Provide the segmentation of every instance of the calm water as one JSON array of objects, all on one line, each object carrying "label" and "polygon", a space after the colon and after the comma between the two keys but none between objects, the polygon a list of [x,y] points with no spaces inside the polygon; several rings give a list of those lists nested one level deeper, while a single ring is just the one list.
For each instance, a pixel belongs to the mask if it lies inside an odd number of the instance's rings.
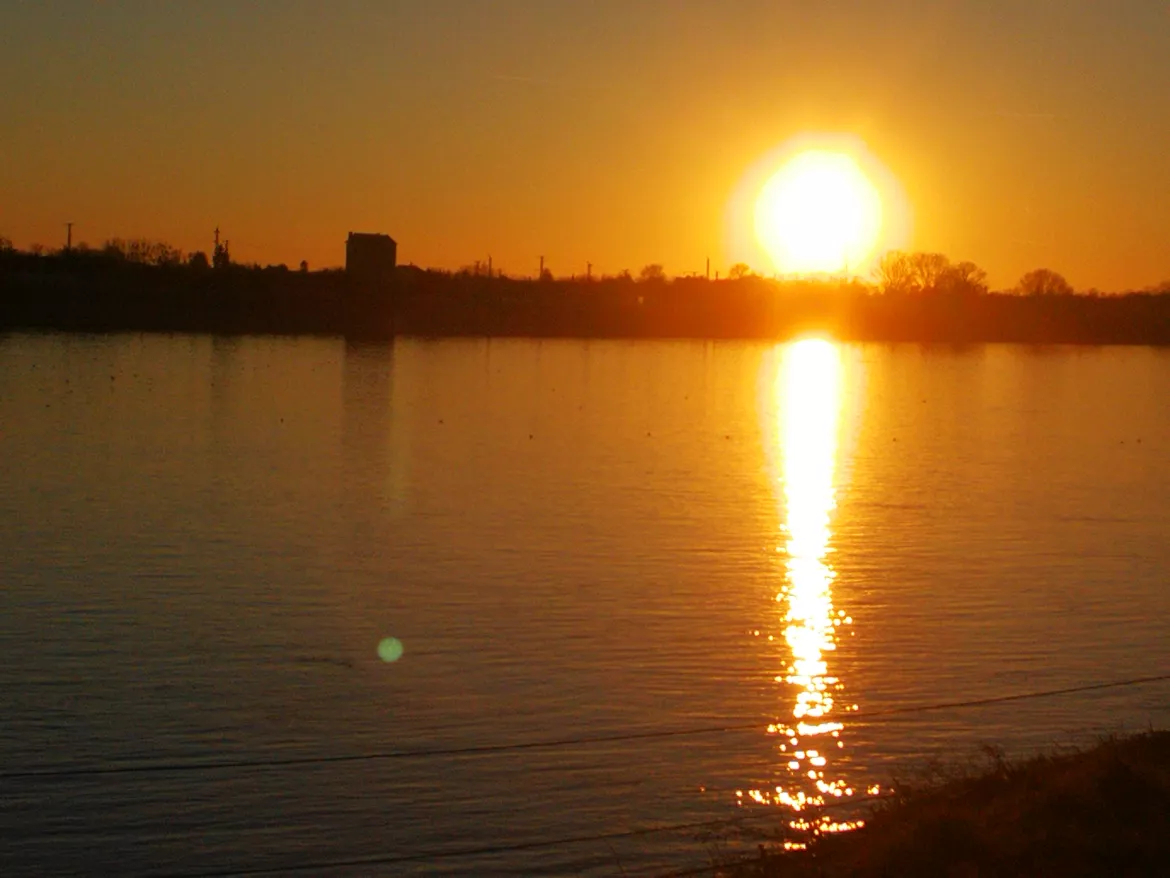
[{"label": "calm water", "polygon": [[[320,339],[19,335],[0,338],[0,786],[0,874],[188,875],[298,866],[313,874],[638,874],[707,862],[710,843],[694,830],[444,859],[325,869],[319,864],[589,836],[746,815],[780,812],[774,803],[854,795],[925,759],[961,756],[982,741],[1019,751],[1167,722],[1170,687],[1157,685],[866,722],[864,712],[1170,672],[1170,351],[1131,349],[498,341],[406,341],[374,347]],[[719,734],[412,759],[25,778],[11,772],[459,748],[726,724],[751,727]],[[389,636],[405,645],[397,663],[380,662],[376,646]]]}]

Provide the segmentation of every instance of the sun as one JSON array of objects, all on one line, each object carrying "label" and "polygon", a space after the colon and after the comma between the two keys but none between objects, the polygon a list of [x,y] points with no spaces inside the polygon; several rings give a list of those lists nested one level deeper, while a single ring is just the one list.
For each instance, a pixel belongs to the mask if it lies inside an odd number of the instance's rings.
[{"label": "sun", "polygon": [[794,155],[763,184],[755,201],[754,224],[756,238],[780,275],[803,275],[849,273],[867,263],[874,253],[881,235],[883,215],[881,194],[854,158],[846,152],[821,149],[808,149]]}]

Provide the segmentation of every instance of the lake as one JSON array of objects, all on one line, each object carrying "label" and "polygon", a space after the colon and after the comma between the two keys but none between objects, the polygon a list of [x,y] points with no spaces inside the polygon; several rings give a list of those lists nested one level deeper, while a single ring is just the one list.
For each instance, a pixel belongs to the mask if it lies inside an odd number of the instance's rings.
[{"label": "lake", "polygon": [[[927,761],[963,759],[984,743],[1018,754],[1168,722],[1170,684],[1139,685],[963,708],[893,711],[1170,673],[1170,350],[1146,348],[873,345],[417,339],[373,346],[320,337],[0,335],[0,872],[7,875],[441,874],[647,875],[707,863],[721,845],[735,851],[809,801],[854,802]],[[849,804],[825,812],[844,823],[858,814]]]}]

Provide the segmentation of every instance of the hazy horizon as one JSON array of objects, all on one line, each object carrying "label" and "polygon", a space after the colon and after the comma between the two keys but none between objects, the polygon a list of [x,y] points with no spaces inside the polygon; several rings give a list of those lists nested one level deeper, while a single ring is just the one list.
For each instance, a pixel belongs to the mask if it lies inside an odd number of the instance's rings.
[{"label": "hazy horizon", "polygon": [[977,262],[1000,289],[1041,265],[1061,272],[1078,290],[1144,288],[1170,277],[1163,229],[1170,225],[1170,171],[1160,151],[1170,131],[1170,10],[1151,0],[1133,0],[1113,9],[1094,3],[912,2],[895,11],[868,0],[846,10],[782,2],[598,2],[585,7],[531,0],[316,4],[291,0],[277,4],[9,3],[0,13],[0,73],[9,84],[0,106],[12,123],[0,160],[0,231],[18,246],[63,244],[65,221],[75,222],[74,239],[95,246],[112,237],[159,237],[185,250],[209,250],[216,225],[231,240],[233,257],[243,262],[340,265],[347,230],[388,232],[400,242],[401,261],[453,270],[490,255],[497,269],[534,275],[541,255],[557,275],[614,273],[660,262],[671,275],[725,269],[741,255],[728,211],[751,168],[793,138],[826,135],[857,140],[898,182],[912,218],[901,246]]}]

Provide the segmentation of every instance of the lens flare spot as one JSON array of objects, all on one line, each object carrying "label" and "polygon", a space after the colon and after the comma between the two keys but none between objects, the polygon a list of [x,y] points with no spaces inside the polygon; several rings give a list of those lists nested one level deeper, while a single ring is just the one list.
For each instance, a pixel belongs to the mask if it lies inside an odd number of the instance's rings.
[{"label": "lens flare spot", "polygon": [[379,642],[377,648],[378,657],[385,663],[393,663],[399,660],[404,654],[404,647],[401,641],[394,637],[386,637]]}]

